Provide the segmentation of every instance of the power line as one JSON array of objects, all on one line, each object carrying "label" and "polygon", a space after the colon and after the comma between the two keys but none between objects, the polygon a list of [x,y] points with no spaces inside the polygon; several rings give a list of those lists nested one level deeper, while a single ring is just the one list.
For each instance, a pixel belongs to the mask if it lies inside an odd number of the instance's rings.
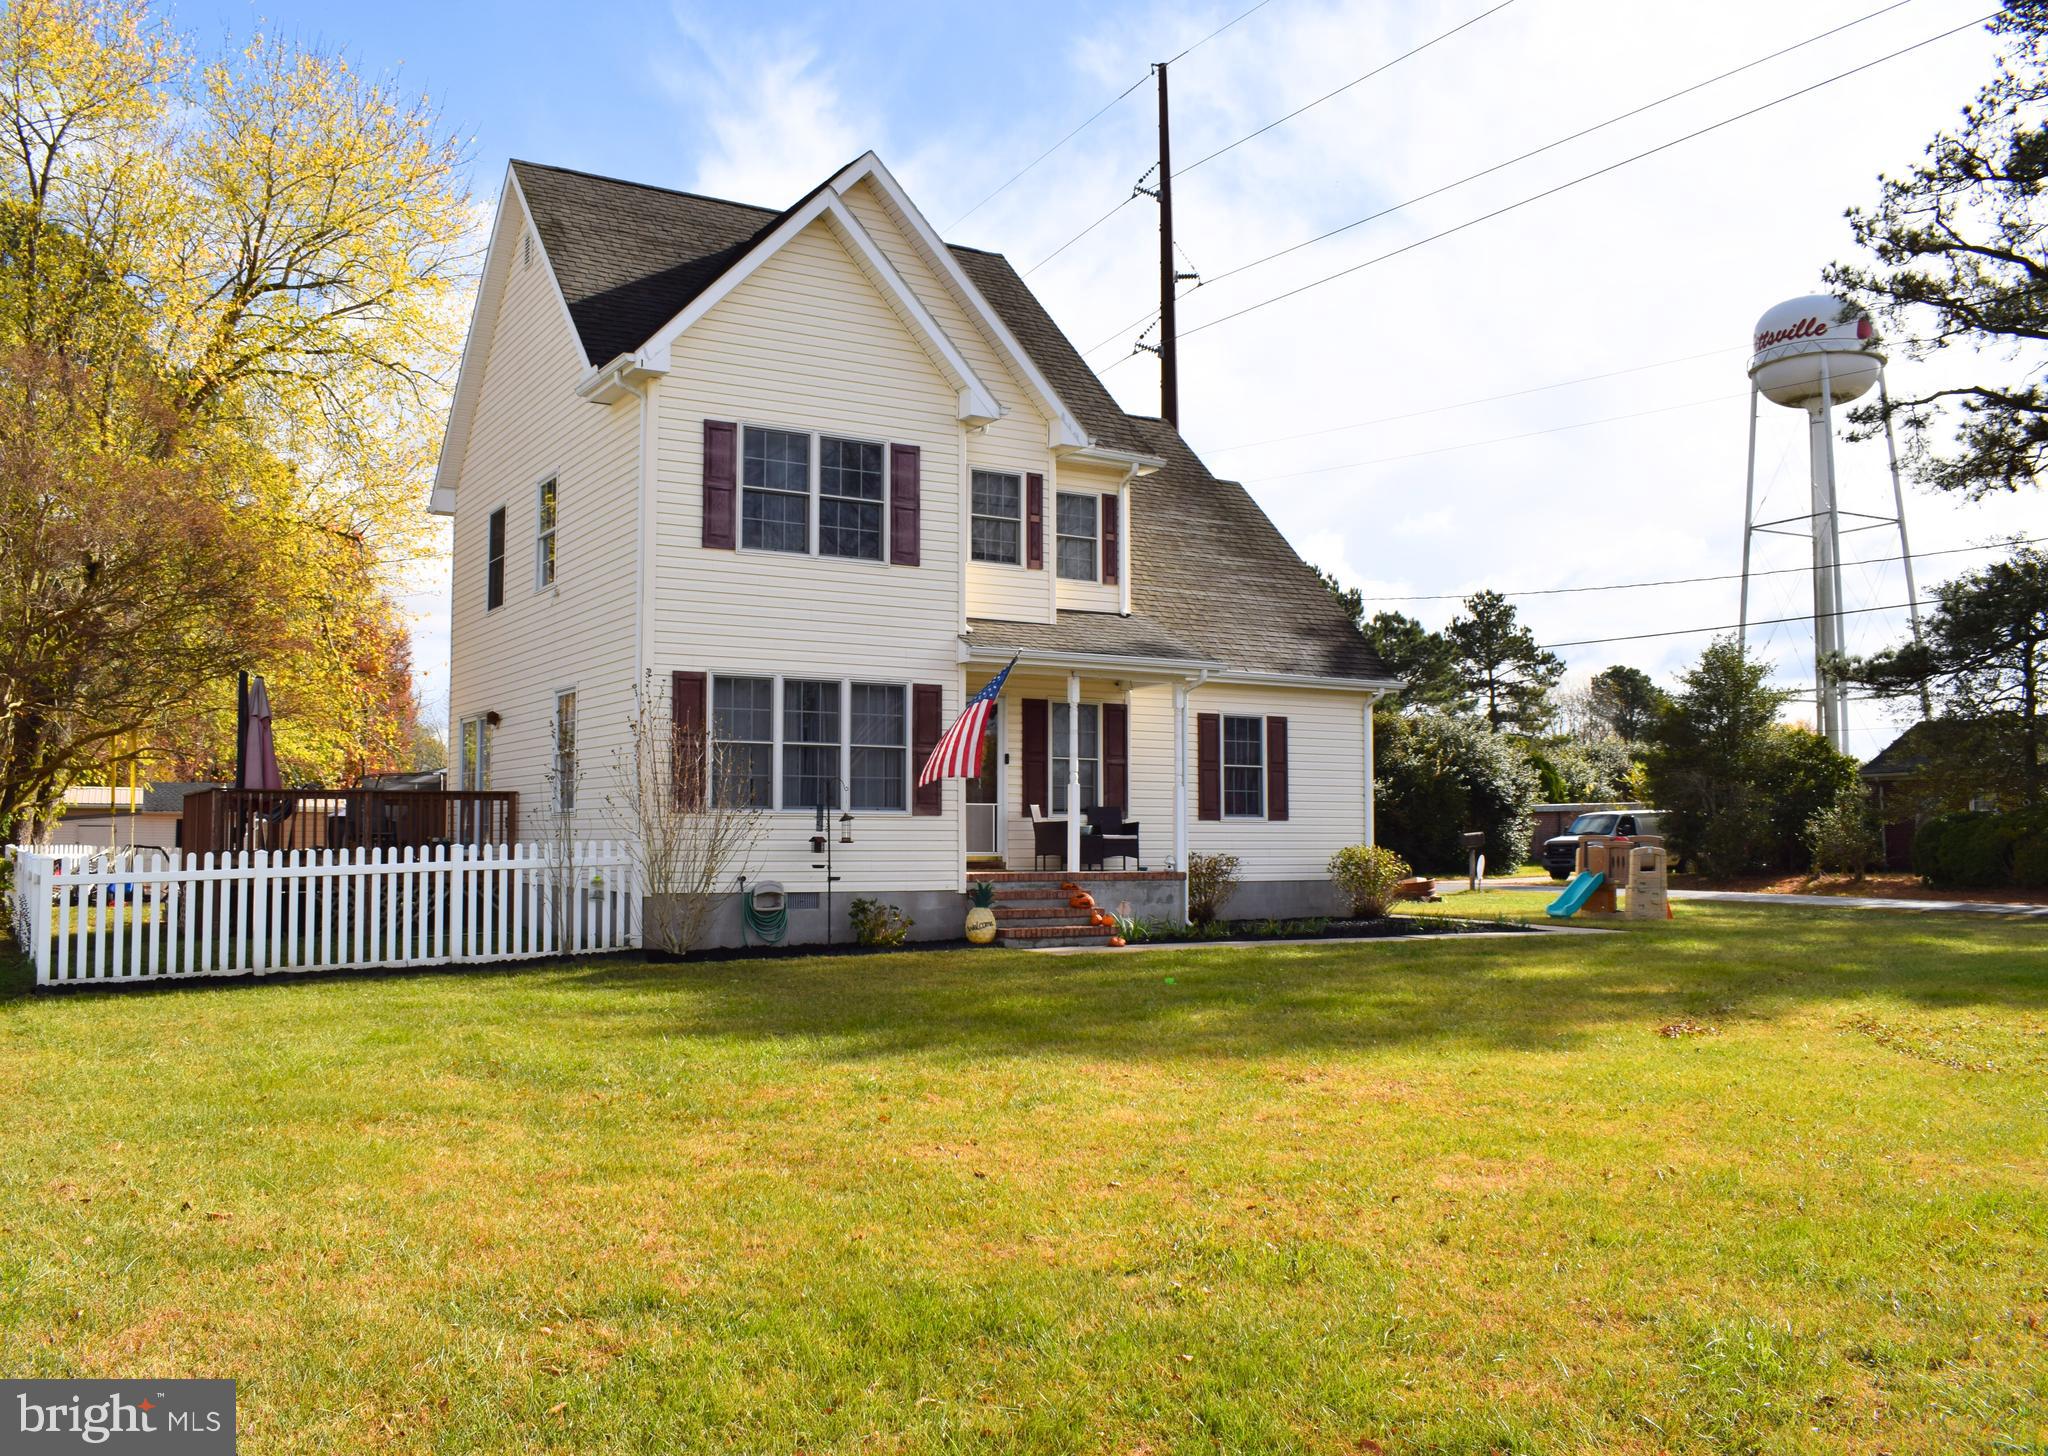
[{"label": "power line", "polygon": [[1141,76],[1108,102],[1076,126],[1018,171],[947,225],[944,231],[949,232],[1030,172],[1144,84],[1150,78],[1149,73]]},{"label": "power line", "polygon": [[[1978,26],[1995,17],[1987,15],[1954,27],[1900,49],[1629,156],[1378,255],[1182,331],[1183,339],[1340,279],[1550,197],[1819,90]],[[1126,356],[1104,367],[1103,373],[1127,361]]]},{"label": "power line", "polygon": [[[1647,112],[1867,22],[1909,4],[1913,0],[1894,0],[1878,9],[1727,70],[1475,172],[1203,280],[1198,286],[1208,286],[1403,210]],[[1149,314],[1120,329],[1086,352],[1092,353],[1146,322],[1153,315]]]},{"label": "power line", "polygon": [[1382,73],[1508,7],[1515,0],[1500,0],[1497,4],[1400,54],[1359,76],[1181,168],[1174,171],[1176,177],[1187,173]]},{"label": "power line", "polygon": [[1258,484],[1415,459],[1522,440],[1747,398],[1746,392],[1720,395],[1697,400],[1538,429],[1511,435],[1458,443],[1424,450],[1347,462],[1247,479],[1244,484]]},{"label": "power line", "polygon": [[[1385,62],[1333,91],[1242,137],[1191,164],[1187,167],[1176,169],[1173,175],[1177,177],[1268,130],[1273,128],[1332,97],[1371,78],[1449,37],[1513,3],[1515,0],[1502,0],[1489,9]],[[1132,192],[1104,213],[1036,262],[1025,269],[1022,276],[1027,277],[1055,259],[1113,217],[1141,194],[1135,187]],[[1230,27],[1226,25],[1212,35]],[[1204,37],[1205,41],[1213,37]],[[1254,5],[1253,10],[1260,8]]]},{"label": "power line", "polygon": [[[1519,598],[1616,591],[1712,583],[1741,579],[1741,573],[1721,574],[1604,584],[1503,591],[1496,594],[1504,597]],[[2017,537],[2009,540],[1979,545],[1913,553],[1913,560],[1919,560],[2022,546],[2048,541],[2048,537]],[[1464,601],[1471,592],[1387,596],[1361,596],[1365,602],[1402,603],[1441,601]],[[1806,565],[1750,572],[1751,577],[1801,574],[1811,575],[1813,567]],[[1897,555],[1843,562],[1843,567],[1866,566],[1893,563],[1906,559]]]},{"label": "power line", "polygon": [[[1562,648],[1739,630],[1742,623],[1725,624],[1622,635],[1544,644],[1542,650],[1548,651]],[[1904,610],[1915,605],[1932,606],[1934,602],[1922,601],[1858,608],[1841,609],[1829,615],[1847,616],[1886,611]],[[1814,613],[1807,613],[1799,616],[1774,619],[1751,620],[1747,625],[1753,627],[1812,621]]]},{"label": "power line", "polygon": [[1239,443],[1203,451],[1205,457],[1376,426],[1517,398],[1585,383],[1599,381],[1737,352],[1748,346],[1726,346],[1696,353],[1481,397],[1309,431]]},{"label": "power line", "polygon": [[1202,37],[1168,59],[1166,64],[1172,65],[1258,11],[1272,0],[1259,0],[1249,8]]}]

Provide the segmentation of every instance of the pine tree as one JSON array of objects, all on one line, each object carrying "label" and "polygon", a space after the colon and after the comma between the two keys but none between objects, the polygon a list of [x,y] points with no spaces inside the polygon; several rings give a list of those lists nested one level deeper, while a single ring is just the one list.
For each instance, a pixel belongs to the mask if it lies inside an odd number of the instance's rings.
[{"label": "pine tree", "polygon": [[1454,618],[1443,633],[1454,656],[1453,670],[1464,693],[1482,710],[1492,731],[1540,732],[1550,715],[1548,693],[1565,671],[1562,659],[1538,645],[1530,631],[1518,622],[1516,609],[1497,592],[1482,591],[1465,599],[1465,615]]}]

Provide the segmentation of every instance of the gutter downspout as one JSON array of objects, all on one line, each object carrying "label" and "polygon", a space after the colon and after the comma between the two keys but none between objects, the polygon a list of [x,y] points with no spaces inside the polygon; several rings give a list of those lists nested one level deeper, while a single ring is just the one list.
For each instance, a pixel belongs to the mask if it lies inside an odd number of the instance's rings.
[{"label": "gutter downspout", "polygon": [[1133,578],[1133,545],[1131,537],[1131,513],[1130,488],[1139,468],[1134,461],[1127,469],[1118,489],[1119,537],[1119,615],[1126,617],[1132,614]]},{"label": "gutter downspout", "polygon": [[655,503],[652,475],[655,443],[655,423],[654,380],[650,378],[638,384],[625,383],[635,396],[639,406],[637,481],[638,505],[636,531],[635,590],[635,661],[634,690],[636,697],[646,689],[653,654]]},{"label": "gutter downspout", "polygon": [[1376,811],[1375,712],[1377,704],[1386,694],[1382,692],[1374,692],[1368,696],[1363,708],[1364,826],[1364,844],[1369,848],[1376,846]]}]

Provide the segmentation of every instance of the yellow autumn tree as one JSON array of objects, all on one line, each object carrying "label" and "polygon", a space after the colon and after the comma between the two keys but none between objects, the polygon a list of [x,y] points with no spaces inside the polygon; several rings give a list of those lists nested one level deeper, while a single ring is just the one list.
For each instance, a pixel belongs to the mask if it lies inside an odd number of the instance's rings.
[{"label": "yellow autumn tree", "polygon": [[43,808],[111,742],[168,735],[246,666],[277,680],[281,738],[323,742],[298,767],[323,776],[386,766],[411,698],[392,691],[391,664],[410,653],[389,595],[438,539],[422,506],[460,338],[460,308],[475,253],[463,147],[428,100],[354,68],[345,56],[262,35],[238,51],[204,59],[143,0],[14,0],[0,21],[0,558],[0,829]]}]

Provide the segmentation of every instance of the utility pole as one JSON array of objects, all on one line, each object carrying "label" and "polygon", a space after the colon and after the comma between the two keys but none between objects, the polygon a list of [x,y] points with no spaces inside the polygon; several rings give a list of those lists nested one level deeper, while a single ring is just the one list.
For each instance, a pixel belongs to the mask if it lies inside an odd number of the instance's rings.
[{"label": "utility pole", "polygon": [[1177,337],[1175,304],[1176,278],[1172,205],[1168,73],[1168,63],[1156,64],[1159,151],[1157,195],[1160,211],[1160,309],[1161,415],[1168,423],[1178,427],[1179,414],[1177,364]]}]

